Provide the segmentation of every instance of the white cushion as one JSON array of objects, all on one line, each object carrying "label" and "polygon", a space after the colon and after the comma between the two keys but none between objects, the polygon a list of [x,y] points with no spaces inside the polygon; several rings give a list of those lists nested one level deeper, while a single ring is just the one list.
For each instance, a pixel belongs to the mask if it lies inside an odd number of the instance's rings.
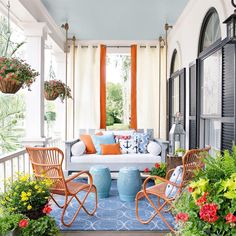
[{"label": "white cushion", "polygon": [[160,144],[156,142],[152,141],[151,140],[147,146],[147,149],[148,153],[152,154],[153,155],[158,156],[161,152],[162,149]]},{"label": "white cushion", "polygon": [[86,147],[83,141],[80,141],[72,145],[71,150],[72,155],[75,156],[79,156],[83,155],[86,149]]},{"label": "white cushion", "polygon": [[[183,173],[183,167],[181,166],[177,166],[171,176],[169,180],[170,181],[177,184],[180,184],[182,179]],[[166,197],[170,198],[174,197],[178,190],[178,188],[177,187],[172,185],[173,184],[168,184],[166,188],[165,193]]]}]

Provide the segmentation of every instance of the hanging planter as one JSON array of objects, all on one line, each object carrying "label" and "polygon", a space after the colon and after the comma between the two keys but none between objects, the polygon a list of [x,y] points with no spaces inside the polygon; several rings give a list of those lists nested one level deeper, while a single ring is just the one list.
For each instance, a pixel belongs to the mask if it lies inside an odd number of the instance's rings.
[{"label": "hanging planter", "polygon": [[0,57],[0,91],[3,93],[13,94],[17,92],[20,88],[24,88],[27,87],[30,91],[30,88],[31,84],[35,81],[35,77],[39,75],[40,74],[33,69],[31,69],[30,65],[26,63],[22,60],[16,59],[16,58]]},{"label": "hanging planter", "polygon": [[44,91],[45,99],[48,100],[55,100],[58,96],[61,100],[61,102],[63,102],[65,98],[72,98],[71,93],[71,89],[66,84],[59,80],[49,80],[44,82]]}]

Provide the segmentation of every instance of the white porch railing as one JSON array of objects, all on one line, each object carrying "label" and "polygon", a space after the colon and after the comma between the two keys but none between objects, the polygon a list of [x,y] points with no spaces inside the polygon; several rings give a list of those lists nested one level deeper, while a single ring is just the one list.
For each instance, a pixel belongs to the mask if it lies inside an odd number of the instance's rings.
[{"label": "white porch railing", "polygon": [[[31,164],[29,160],[29,158],[25,148],[24,148],[14,152],[5,154],[4,155],[0,157],[0,192],[4,192],[6,189],[5,180],[9,179],[12,180],[16,174],[17,173],[28,174],[32,174],[32,169]],[[64,153],[64,145],[61,139],[60,138],[56,138],[49,141],[47,146],[60,148]]]}]

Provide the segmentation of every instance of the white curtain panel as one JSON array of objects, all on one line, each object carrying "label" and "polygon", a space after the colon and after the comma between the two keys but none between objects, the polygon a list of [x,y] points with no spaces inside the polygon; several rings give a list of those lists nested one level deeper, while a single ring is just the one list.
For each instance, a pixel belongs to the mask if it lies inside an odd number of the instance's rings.
[{"label": "white curtain panel", "polygon": [[74,100],[75,104],[75,126],[74,124],[75,132],[75,136],[77,136],[79,132],[79,129],[98,129],[100,126],[100,47],[96,48],[92,46],[84,47],[78,46],[76,53],[76,59],[75,82],[75,96]]},{"label": "white curtain panel", "polygon": [[[164,89],[162,83],[162,75],[159,79],[159,47],[158,45],[154,48],[147,45],[146,47],[140,47],[138,44],[137,51],[137,124],[138,128],[143,128],[145,129],[150,128],[154,128],[154,136],[157,138],[165,138],[164,132],[160,132],[162,131],[166,121],[162,123],[166,118],[166,113],[163,113],[163,102],[165,102],[165,93],[160,91],[160,89]],[[158,102],[160,98],[160,103]]]}]

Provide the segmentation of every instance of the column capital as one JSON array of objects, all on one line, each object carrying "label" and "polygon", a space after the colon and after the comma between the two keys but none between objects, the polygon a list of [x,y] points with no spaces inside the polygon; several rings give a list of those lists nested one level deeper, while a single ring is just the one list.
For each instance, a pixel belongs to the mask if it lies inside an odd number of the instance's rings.
[{"label": "column capital", "polygon": [[42,37],[46,40],[47,39],[47,35],[49,31],[49,30],[45,22],[25,22],[21,24],[23,28],[25,36],[28,37],[36,37],[34,36]]}]

